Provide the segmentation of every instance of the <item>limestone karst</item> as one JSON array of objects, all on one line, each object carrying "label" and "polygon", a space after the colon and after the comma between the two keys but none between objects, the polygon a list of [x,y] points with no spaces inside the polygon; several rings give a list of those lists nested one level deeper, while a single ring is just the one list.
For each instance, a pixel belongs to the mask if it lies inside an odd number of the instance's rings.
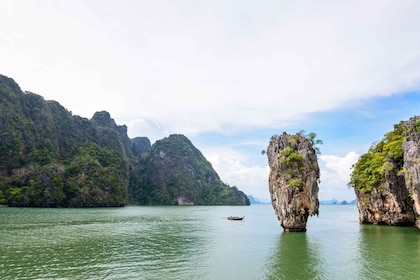
[{"label": "limestone karst", "polygon": [[269,184],[269,188],[272,204],[281,226],[287,231],[306,231],[307,217],[319,214],[318,187],[318,183],[320,175],[316,153],[310,140],[300,134],[290,135],[285,132],[279,136],[273,136],[270,141],[267,151],[268,162],[270,167]]},{"label": "limestone karst", "polygon": [[404,129],[406,133],[406,138],[403,144],[404,158],[404,164],[403,169],[405,177],[406,186],[409,193],[409,197],[412,201],[413,205],[413,210],[416,216],[415,224],[417,228],[420,228],[420,199],[419,195],[420,191],[420,117],[412,117],[408,122],[404,122]]},{"label": "limestone karst", "polygon": [[107,111],[97,111],[90,120],[73,114],[56,101],[46,100],[40,95],[22,91],[19,86],[13,79],[0,75],[0,206],[37,207],[99,207],[122,206],[129,204],[156,205],[250,205],[247,196],[235,186],[232,187],[222,182],[217,173],[196,147],[184,135],[172,135],[151,145],[150,140],[146,137],[128,138],[126,125],[118,125]]},{"label": "limestone karst", "polygon": [[394,126],[394,130],[387,133],[382,140],[372,146],[366,154],[362,155],[354,166],[351,176],[350,185],[354,187],[359,214],[359,222],[364,223],[394,225],[415,225],[419,228],[420,206],[419,196],[420,186],[420,117],[413,117]]}]

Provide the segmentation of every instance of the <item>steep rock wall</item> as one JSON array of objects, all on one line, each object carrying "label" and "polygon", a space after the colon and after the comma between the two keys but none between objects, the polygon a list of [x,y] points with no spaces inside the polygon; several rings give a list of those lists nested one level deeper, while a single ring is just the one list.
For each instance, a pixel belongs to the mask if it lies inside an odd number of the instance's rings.
[{"label": "steep rock wall", "polygon": [[381,224],[392,225],[413,225],[415,217],[407,188],[405,186],[405,177],[399,173],[396,165],[390,158],[387,161],[389,167],[385,175],[385,181],[380,183],[379,185],[367,193],[355,188],[355,192],[357,200],[357,204],[359,213],[359,221],[362,223]]},{"label": "steep rock wall", "polygon": [[318,182],[320,174],[316,154],[310,141],[306,138],[299,134],[294,135],[284,134],[271,138],[267,151],[268,162],[270,167],[269,184],[269,188],[272,204],[275,212],[281,224],[285,231],[306,231],[306,225],[308,217],[319,214],[318,187]]},{"label": "steep rock wall", "polygon": [[420,189],[420,117],[412,117],[408,122],[404,122],[404,128],[406,136],[406,140],[403,142],[404,158],[404,166],[403,170],[405,177],[405,181],[407,190],[411,199],[412,199],[414,211],[417,217],[415,223],[416,227],[420,228],[420,195],[419,197]]},{"label": "steep rock wall", "polygon": [[354,188],[357,200],[360,222],[365,223],[410,226],[415,225],[420,228],[420,222],[417,220],[420,214],[420,203],[419,199],[420,185],[420,117],[414,117],[407,121],[403,121],[398,124],[394,125],[394,130],[387,133],[383,139],[370,148],[368,152],[360,157],[358,161],[353,167],[350,184]]}]

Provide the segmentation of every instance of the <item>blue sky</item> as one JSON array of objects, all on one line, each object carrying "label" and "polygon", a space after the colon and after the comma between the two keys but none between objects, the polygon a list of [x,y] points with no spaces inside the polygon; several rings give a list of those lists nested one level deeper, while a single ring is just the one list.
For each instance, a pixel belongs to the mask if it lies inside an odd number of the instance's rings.
[{"label": "blue sky", "polygon": [[321,170],[320,199],[354,200],[353,191],[347,187],[351,165],[399,121],[420,113],[420,92],[420,2],[383,0],[371,1],[257,1],[237,0],[225,1],[165,0],[147,1],[123,0],[42,0],[1,0],[0,5],[0,73],[13,78],[22,88],[59,102],[75,114],[90,118],[96,111],[107,110],[118,124],[127,124],[129,137],[146,136],[153,142],[174,133],[185,134],[213,165],[223,181],[264,201],[268,201],[268,160],[261,154],[271,136],[282,132],[295,133],[301,130],[315,132],[323,142],[319,163]]},{"label": "blue sky", "polygon": [[[393,95],[389,97],[372,98],[335,109],[323,112],[309,114],[302,122],[289,126],[279,126],[275,128],[246,131],[235,135],[217,134],[204,134],[193,137],[192,141],[208,154],[212,159],[223,178],[229,178],[229,183],[239,185],[235,180],[247,185],[247,181],[251,181],[250,190],[263,200],[269,199],[265,193],[267,188],[268,173],[266,156],[261,156],[261,150],[267,147],[270,137],[275,134],[280,134],[284,131],[293,134],[303,129],[307,132],[317,132],[317,138],[322,140],[324,144],[319,146],[321,153],[318,160],[321,170],[320,199],[330,199],[334,198],[349,201],[355,199],[353,190],[347,186],[351,165],[356,161],[358,156],[366,152],[376,142],[381,140],[386,132],[393,130],[393,126],[403,120],[407,120],[420,112],[420,91]],[[222,147],[214,151],[207,148],[213,146],[217,143]],[[219,151],[224,149],[228,156],[224,160]],[[241,178],[240,173],[248,175]],[[232,162],[231,158],[238,159]],[[240,152],[240,155],[233,155]],[[212,157],[212,152],[216,154]]]}]

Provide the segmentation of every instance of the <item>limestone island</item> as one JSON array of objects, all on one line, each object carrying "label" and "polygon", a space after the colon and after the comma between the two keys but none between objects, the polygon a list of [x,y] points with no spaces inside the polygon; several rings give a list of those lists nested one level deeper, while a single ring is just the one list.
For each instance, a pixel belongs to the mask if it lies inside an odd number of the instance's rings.
[{"label": "limestone island", "polygon": [[380,224],[400,226],[415,226],[420,228],[420,201],[419,197],[420,187],[420,117],[416,116],[393,126],[394,130],[387,133],[382,140],[373,145],[366,154],[362,155],[353,167],[351,178],[349,185],[353,187],[356,195],[360,223]]},{"label": "limestone island", "polygon": [[308,217],[319,214],[318,185],[320,174],[316,152],[311,141],[300,133],[294,135],[290,135],[284,132],[281,136],[272,136],[267,149],[267,156],[270,169],[269,182],[269,189],[273,208],[281,225],[285,231],[296,232],[301,232],[306,231],[306,225]]}]

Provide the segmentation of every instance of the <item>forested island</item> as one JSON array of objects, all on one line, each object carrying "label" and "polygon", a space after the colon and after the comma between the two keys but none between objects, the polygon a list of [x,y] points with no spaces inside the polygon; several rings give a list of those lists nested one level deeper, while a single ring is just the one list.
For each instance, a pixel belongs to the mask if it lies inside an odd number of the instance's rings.
[{"label": "forested island", "polygon": [[406,121],[402,121],[398,124],[394,125],[394,129],[386,134],[383,139],[372,146],[367,153],[361,156],[353,168],[349,185],[353,187],[355,191],[359,213],[359,219],[361,223],[365,223],[410,226],[415,225],[420,229],[420,200],[419,196],[420,188],[420,117],[415,116]]},{"label": "forested island", "polygon": [[249,199],[243,192],[222,182],[215,170],[198,149],[183,135],[171,135],[151,145],[150,140],[146,137],[128,138],[126,125],[117,125],[108,112],[104,111],[96,112],[90,120],[73,114],[58,103],[31,92],[23,92],[13,79],[0,75],[0,205],[27,207],[99,207],[122,206],[130,204],[141,205],[250,205]]}]

